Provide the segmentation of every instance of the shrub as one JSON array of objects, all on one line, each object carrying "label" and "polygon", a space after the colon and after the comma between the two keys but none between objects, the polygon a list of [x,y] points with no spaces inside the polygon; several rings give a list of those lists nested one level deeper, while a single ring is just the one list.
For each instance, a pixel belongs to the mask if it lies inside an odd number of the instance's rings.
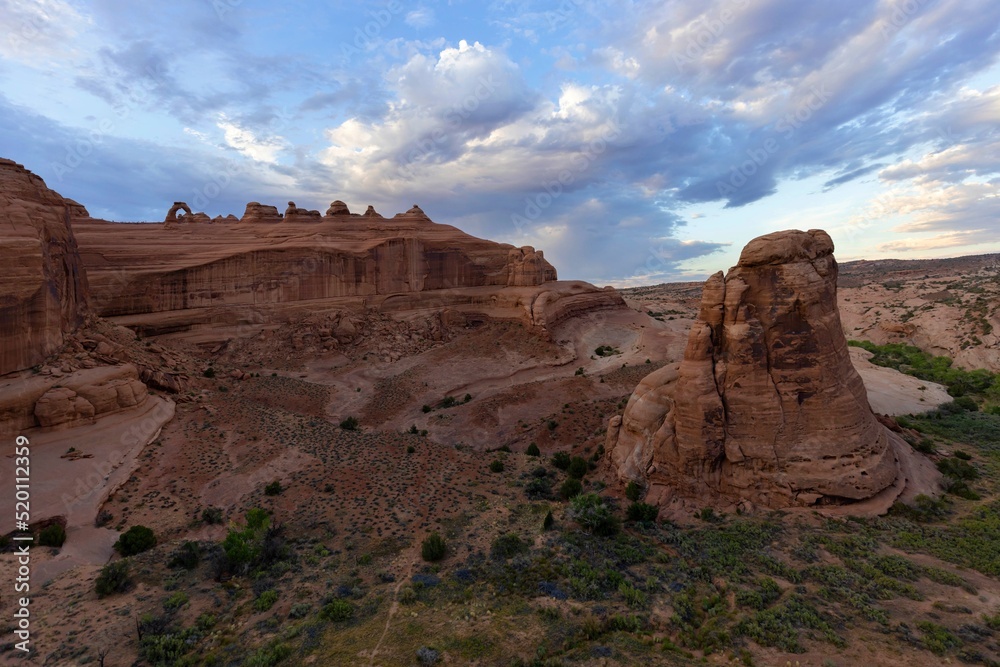
[{"label": "shrub", "polygon": [[280,481],[276,480],[265,486],[264,493],[268,496],[275,496],[280,494],[283,489]]},{"label": "shrub", "polygon": [[99,598],[102,598],[113,594],[127,591],[131,585],[131,579],[129,569],[129,564],[127,560],[122,560],[110,563],[103,567],[95,583],[96,592]]},{"label": "shrub", "polygon": [[359,428],[359,423],[358,419],[352,416],[347,417],[347,418],[340,422],[340,428],[344,430],[351,431],[355,431]]},{"label": "shrub", "polygon": [[979,478],[979,472],[974,466],[966,461],[959,458],[947,458],[938,462],[937,466],[940,472],[945,475],[960,480],[974,480]]},{"label": "shrub", "polygon": [[152,548],[156,545],[156,536],[150,528],[137,524],[121,535],[114,545],[114,549],[119,552],[122,556],[129,556],[138,554],[146,551]]},{"label": "shrub", "polygon": [[440,653],[436,650],[426,646],[418,649],[416,653],[418,662],[424,666],[431,666],[436,664],[440,659]]},{"label": "shrub", "polygon": [[540,451],[536,443],[533,442],[529,444],[526,450],[527,455],[536,457],[540,455]]},{"label": "shrub", "polygon": [[551,511],[548,511],[543,521],[543,530],[549,530],[553,527],[554,523],[554,518]]},{"label": "shrub", "polygon": [[494,473],[499,473],[504,471],[504,465],[502,461],[498,460],[493,460],[489,466],[490,471]]},{"label": "shrub", "polygon": [[102,509],[97,515],[95,519],[95,527],[103,527],[110,523],[113,518],[113,514],[107,509]]},{"label": "shrub", "polygon": [[39,544],[42,546],[61,547],[65,541],[66,537],[66,532],[64,527],[58,523],[54,523],[41,530],[39,537]]},{"label": "shrub", "polygon": [[589,469],[587,461],[581,457],[577,456],[571,458],[567,471],[571,478],[581,479],[585,476]]},{"label": "shrub", "polygon": [[506,560],[520,554],[527,553],[530,546],[515,533],[508,533],[495,538],[491,546],[491,557],[495,560]]},{"label": "shrub", "polygon": [[297,603],[292,605],[288,616],[293,619],[301,619],[307,617],[312,608],[311,605],[307,603]]},{"label": "shrub", "polygon": [[336,622],[341,622],[346,621],[352,618],[354,614],[354,609],[352,604],[346,600],[338,599],[324,605],[320,613],[321,618],[327,619]]},{"label": "shrub", "polygon": [[616,534],[620,528],[620,523],[601,497],[593,493],[589,493],[574,497],[567,514],[588,531],[600,536],[610,536]]},{"label": "shrub", "polygon": [[556,452],[551,460],[552,465],[557,468],[562,470],[566,470],[570,467],[571,457],[567,452]]},{"label": "shrub", "polygon": [[641,502],[633,502],[627,509],[626,513],[628,521],[645,522],[652,522],[656,520],[659,512],[659,507]]},{"label": "shrub", "polygon": [[558,427],[558,423],[554,420],[548,420],[547,422],[547,426],[548,430],[553,431]]},{"label": "shrub", "polygon": [[415,451],[415,447],[412,445],[408,445],[406,449],[406,453],[409,454],[413,454]]},{"label": "shrub", "polygon": [[974,399],[968,396],[962,395],[954,399],[954,404],[962,410],[970,412],[978,412],[978,405]]},{"label": "shrub", "polygon": [[210,379],[215,377],[216,375],[214,368],[210,366],[203,371],[203,376]]},{"label": "shrub", "polygon": [[210,525],[223,523],[223,514],[221,508],[209,507],[204,509],[201,515],[202,521]]},{"label": "shrub", "polygon": [[167,565],[172,568],[183,568],[187,570],[193,570],[198,564],[200,560],[200,549],[198,543],[191,541],[185,541],[182,545],[172,556]]},{"label": "shrub", "polygon": [[443,537],[438,532],[433,532],[422,542],[421,553],[423,559],[429,562],[441,561],[445,557],[447,550],[447,546]]},{"label": "shrub", "polygon": [[422,407],[422,412],[424,413],[428,413],[432,411],[432,409],[430,405],[424,404]]},{"label": "shrub", "polygon": [[957,458],[966,461],[972,460],[972,456],[964,451],[958,450],[953,452],[953,456]]},{"label": "shrub", "polygon": [[254,609],[258,612],[263,612],[269,610],[276,602],[279,596],[278,590],[269,589],[260,594],[254,602]]},{"label": "shrub", "polygon": [[181,608],[189,602],[189,596],[184,591],[177,591],[164,601],[163,606],[167,612],[175,612]]},{"label": "shrub", "polygon": [[633,502],[640,500],[642,493],[642,487],[634,481],[630,481],[626,486],[625,493],[627,499]]},{"label": "shrub", "polygon": [[551,481],[546,477],[533,477],[529,483],[525,487],[525,492],[529,499],[535,500],[544,499],[552,499]]},{"label": "shrub", "polygon": [[564,481],[559,490],[560,497],[564,500],[569,500],[579,495],[582,491],[582,483],[578,479],[570,477]]}]

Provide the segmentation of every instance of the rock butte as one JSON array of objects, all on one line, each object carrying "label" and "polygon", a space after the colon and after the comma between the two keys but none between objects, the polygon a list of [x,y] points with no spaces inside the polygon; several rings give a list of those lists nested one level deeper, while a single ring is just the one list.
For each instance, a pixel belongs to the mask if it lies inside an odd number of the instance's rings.
[{"label": "rock butte", "polygon": [[663,504],[685,497],[711,503],[747,501],[773,508],[820,505],[842,505],[875,498],[881,512],[904,491],[908,477],[927,477],[926,464],[901,438],[884,426],[871,411],[862,380],[852,365],[840,321],[836,298],[837,266],[830,237],[822,230],[778,232],[757,238],[745,247],[738,263],[724,278],[720,271],[706,281],[699,316],[692,327],[682,362],[658,369],[642,380],[631,396],[623,415],[610,420],[606,445],[619,478],[648,486],[648,502]]}]

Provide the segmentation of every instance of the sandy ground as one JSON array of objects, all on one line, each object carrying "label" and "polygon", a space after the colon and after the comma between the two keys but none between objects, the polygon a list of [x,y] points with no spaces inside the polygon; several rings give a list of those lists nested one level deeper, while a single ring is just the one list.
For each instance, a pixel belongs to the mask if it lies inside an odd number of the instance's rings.
[{"label": "sandy ground", "polygon": [[852,347],[850,351],[852,363],[863,379],[873,411],[877,413],[893,416],[926,412],[953,400],[944,386],[907,375],[893,369],[874,365],[869,360],[873,354],[863,349]]},{"label": "sandy ground", "polygon": [[[64,430],[48,431],[33,429],[23,433],[31,442],[31,523],[60,517],[66,522],[67,540],[56,556],[36,565],[33,574],[35,582],[42,584],[80,564],[105,564],[113,553],[112,546],[118,535],[117,531],[93,526],[95,518],[105,499],[130,478],[137,466],[137,460],[144,447],[157,437],[161,429],[174,415],[174,402],[152,395],[141,408],[109,415],[92,424]],[[3,479],[12,479],[14,471],[14,456],[5,456],[0,462]],[[5,569],[14,565],[10,554],[1,558]],[[72,447],[81,457],[68,457],[67,453]]]}]

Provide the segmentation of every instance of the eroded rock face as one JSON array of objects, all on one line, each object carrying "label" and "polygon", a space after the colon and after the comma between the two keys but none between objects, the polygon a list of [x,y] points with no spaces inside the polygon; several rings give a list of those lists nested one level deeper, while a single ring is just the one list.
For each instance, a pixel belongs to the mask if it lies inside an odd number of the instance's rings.
[{"label": "eroded rock face", "polygon": [[72,217],[89,215],[82,206],[49,189],[39,177],[12,161],[0,158],[0,257],[5,258],[0,264],[0,375],[35,366],[63,345],[64,336],[81,325],[87,311],[88,287],[70,221]]},{"label": "eroded rock face", "polygon": [[244,214],[240,220],[243,223],[274,223],[282,221],[282,216],[275,206],[265,205],[258,202],[249,202],[246,206]]},{"label": "eroded rock face", "polygon": [[326,212],[326,217],[347,216],[351,215],[349,208],[342,200],[334,200]]},{"label": "eroded rock face", "polygon": [[837,266],[830,237],[823,230],[780,232],[757,238],[745,247],[738,264],[725,276],[717,272],[705,285],[700,315],[691,330],[683,361],[650,374],[635,388],[623,416],[610,422],[606,445],[621,478],[635,480],[660,489],[666,495],[746,499],[769,508],[868,499],[890,486],[897,479],[898,465],[888,432],[872,413],[861,378],[853,368],[841,326],[836,297]]}]

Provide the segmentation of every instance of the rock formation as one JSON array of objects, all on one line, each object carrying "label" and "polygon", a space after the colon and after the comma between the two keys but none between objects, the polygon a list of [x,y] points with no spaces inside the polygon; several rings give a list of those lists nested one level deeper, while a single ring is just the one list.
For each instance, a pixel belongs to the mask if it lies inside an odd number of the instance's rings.
[{"label": "rock formation", "polygon": [[244,214],[240,220],[243,223],[274,223],[282,221],[282,216],[275,206],[265,205],[258,202],[249,202],[246,206]]},{"label": "rock formation", "polygon": [[4,230],[0,239],[0,255],[6,259],[0,264],[0,375],[34,366],[63,345],[64,336],[81,325],[87,311],[88,285],[70,222],[71,218],[88,216],[85,208],[46,187],[40,178],[13,161],[0,158],[0,226]]},{"label": "rock formation", "polygon": [[513,286],[530,286],[539,285],[547,281],[556,279],[555,270],[545,259],[542,251],[536,251],[532,246],[524,246],[518,249],[511,249],[508,254],[508,271],[507,284]]},{"label": "rock formation", "polygon": [[326,212],[326,217],[348,216],[352,214],[344,201],[334,200]]},{"label": "rock formation", "polygon": [[321,218],[320,214],[318,210],[311,210],[297,207],[293,201],[289,201],[284,215],[286,221],[292,221],[301,219],[306,220],[313,219],[317,221]]},{"label": "rock formation", "polygon": [[178,222],[178,217],[177,215],[179,211],[183,211],[188,216],[193,216],[193,213],[189,206],[184,202],[174,202],[173,206],[169,210],[166,216],[165,223]]},{"label": "rock formation", "polygon": [[378,213],[377,212],[372,205],[369,205],[363,215],[365,217],[383,217]]},{"label": "rock formation", "polygon": [[852,366],[840,321],[836,298],[837,266],[830,237],[822,230],[777,232],[753,240],[744,250],[737,265],[724,277],[718,272],[705,283],[700,314],[691,330],[682,363],[662,368],[643,379],[630,398],[623,416],[611,419],[606,444],[619,477],[648,485],[654,502],[664,502],[675,494],[710,502],[714,499],[746,500],[770,507],[843,503],[870,498],[896,484],[900,471],[899,436],[889,432],[873,415],[860,377]]}]

